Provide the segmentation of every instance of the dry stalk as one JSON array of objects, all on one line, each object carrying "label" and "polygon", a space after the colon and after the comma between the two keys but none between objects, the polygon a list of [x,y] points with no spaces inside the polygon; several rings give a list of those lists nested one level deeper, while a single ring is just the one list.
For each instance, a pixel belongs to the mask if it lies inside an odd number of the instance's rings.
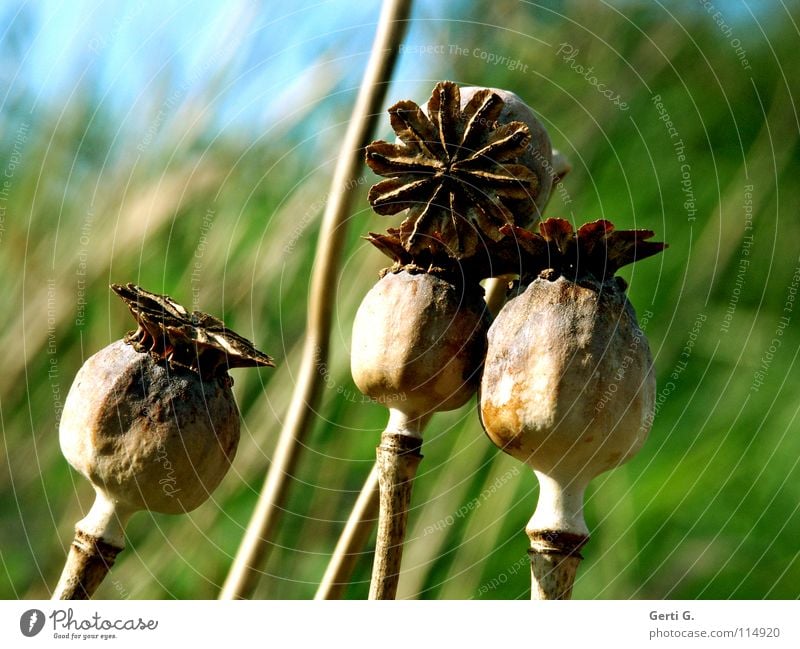
[{"label": "dry stalk", "polygon": [[528,532],[532,543],[529,552],[531,563],[531,600],[553,600],[570,599],[578,567],[583,558],[579,550],[590,538],[586,535],[552,531]]},{"label": "dry stalk", "polygon": [[374,563],[369,598],[373,600],[395,599],[399,578],[406,527],[414,477],[422,457],[419,450],[423,439],[387,430],[383,433],[380,444],[377,449],[377,464],[380,487],[380,511]]},{"label": "dry stalk", "polygon": [[76,529],[75,536],[70,548],[69,554],[59,582],[52,595],[52,600],[81,600],[90,599],[114,563],[117,555],[124,549],[111,544],[95,536]]},{"label": "dry stalk", "polygon": [[307,434],[322,392],[322,377],[316,367],[328,357],[330,328],[338,269],[355,187],[360,185],[356,181],[362,166],[363,151],[376,124],[410,13],[411,0],[385,0],[382,9],[369,61],[337,163],[332,184],[332,191],[322,220],[311,283],[307,327],[299,376],[274,455],[255,509],[220,595],[220,599],[236,599],[251,596],[261,575],[259,568],[264,562],[285,503],[289,477],[294,473],[303,440]]},{"label": "dry stalk", "polygon": [[378,515],[379,505],[379,486],[377,465],[373,465],[353,508],[343,531],[339,539],[315,596],[315,600],[327,600],[340,599],[349,581],[356,563],[363,551],[369,538]]}]

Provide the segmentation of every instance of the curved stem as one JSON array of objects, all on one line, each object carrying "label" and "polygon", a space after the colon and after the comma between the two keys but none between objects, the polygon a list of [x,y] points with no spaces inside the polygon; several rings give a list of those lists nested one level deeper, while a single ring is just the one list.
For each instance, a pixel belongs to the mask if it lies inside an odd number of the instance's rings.
[{"label": "curved stem", "polygon": [[262,565],[286,498],[288,477],[294,473],[300,449],[309,429],[321,397],[322,379],[317,367],[328,358],[329,336],[338,267],[347,229],[346,225],[359,173],[362,167],[363,149],[368,144],[383,102],[410,11],[411,0],[385,0],[368,64],[337,163],[330,196],[322,221],[311,284],[307,328],[300,371],[277,447],[255,510],[220,595],[221,600],[247,597],[252,593],[261,575],[258,567]]},{"label": "curved stem", "polygon": [[372,468],[359,495],[337,544],[315,596],[315,600],[327,600],[340,599],[349,581],[353,570],[372,531],[379,509],[379,494],[378,471],[376,463]]},{"label": "curved stem", "polygon": [[98,491],[94,503],[88,515],[76,524],[74,538],[60,579],[52,595],[52,600],[75,600],[90,599],[114,563],[117,555],[124,549],[124,526],[131,513],[119,513],[113,503]]}]

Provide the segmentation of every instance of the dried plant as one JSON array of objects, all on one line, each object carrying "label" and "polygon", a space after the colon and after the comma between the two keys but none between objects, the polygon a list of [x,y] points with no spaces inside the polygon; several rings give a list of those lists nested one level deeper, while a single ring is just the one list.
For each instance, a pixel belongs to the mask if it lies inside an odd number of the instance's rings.
[{"label": "dried plant", "polygon": [[[371,233],[367,239],[394,261],[363,301],[354,321],[351,366],[354,380],[363,393],[387,405],[390,415],[378,449],[378,475],[380,498],[377,544],[370,593],[372,599],[392,599],[396,594],[412,481],[419,462],[423,428],[433,413],[461,407],[474,393],[484,356],[489,316],[479,281],[520,265],[518,247],[508,233],[538,210],[536,199],[546,201],[535,163],[524,164],[531,149],[551,151],[549,137],[527,107],[510,92],[471,88],[462,109],[462,94],[454,82],[437,83],[427,106],[427,114],[414,102],[402,101],[389,108],[391,123],[402,143],[373,142],[366,150],[367,163],[377,174],[389,177],[371,188],[368,200],[379,214],[393,215],[406,210],[404,223],[384,234]],[[510,117],[522,113],[526,121]],[[533,146],[531,131],[538,135]]]},{"label": "dried plant", "polygon": [[549,138],[529,109],[512,93],[490,89],[469,89],[463,109],[460,88],[452,82],[440,82],[434,89],[427,105],[427,113],[411,100],[400,101],[389,109],[391,124],[401,143],[374,142],[367,147],[366,162],[375,173],[388,178],[370,188],[369,201],[377,214],[392,215],[407,210],[406,218],[395,233],[409,254],[418,255],[428,250],[433,256],[441,252],[462,261],[480,253],[486,242],[502,239],[501,226],[526,224],[538,202],[543,205],[549,195],[550,181],[530,151],[543,151],[548,161],[551,155]]},{"label": "dried plant", "polygon": [[151,293],[133,284],[111,286],[114,291],[126,302],[139,328],[90,357],[78,372],[66,400],[60,426],[60,442],[65,459],[94,486],[96,499],[87,516],[78,523],[65,568],[53,595],[53,599],[81,599],[90,598],[124,546],[124,529],[129,517],[141,510],[172,514],[186,513],[204,503],[226,474],[238,446],[240,421],[227,370],[232,367],[273,366],[272,359],[211,315],[199,312],[190,313],[168,296]]},{"label": "dried plant", "polygon": [[517,233],[525,259],[522,289],[500,312],[489,330],[487,353],[481,382],[480,414],[483,427],[493,443],[534,470],[540,482],[539,503],[527,529],[531,541],[532,597],[540,599],[569,599],[588,531],[583,516],[583,494],[591,478],[630,459],[640,449],[652,424],[655,395],[655,381],[650,349],[625,293],[626,283],[614,275],[621,266],[660,252],[666,244],[647,241],[654,234],[648,230],[618,231],[607,220],[588,223],[575,232],[567,220],[551,219],[541,224],[540,233]]}]

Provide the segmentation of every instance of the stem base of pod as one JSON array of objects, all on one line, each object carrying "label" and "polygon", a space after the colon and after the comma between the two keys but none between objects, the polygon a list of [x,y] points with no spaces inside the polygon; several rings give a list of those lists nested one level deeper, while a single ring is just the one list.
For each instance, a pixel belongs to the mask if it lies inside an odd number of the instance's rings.
[{"label": "stem base of pod", "polygon": [[115,503],[101,490],[96,488],[96,498],[86,517],[76,523],[75,534],[63,571],[51,598],[53,600],[81,600],[90,599],[114,563],[117,555],[125,548],[124,527],[133,512]]},{"label": "stem base of pod", "polygon": [[419,464],[422,458],[420,451],[422,441],[420,437],[388,430],[382,434],[381,443],[377,448],[377,463],[380,492],[380,509],[375,557],[369,596],[371,600],[395,599],[398,584],[403,546],[413,482]]},{"label": "stem base of pod", "polygon": [[537,530],[528,532],[531,542],[531,547],[528,552],[531,560],[531,600],[561,600],[570,599],[578,567],[583,558],[579,550],[590,540],[588,535],[552,530]]},{"label": "stem base of pod", "polygon": [[52,596],[52,600],[83,600],[90,599],[114,563],[117,556],[123,549],[76,528],[75,536],[70,548],[69,554],[61,577]]}]

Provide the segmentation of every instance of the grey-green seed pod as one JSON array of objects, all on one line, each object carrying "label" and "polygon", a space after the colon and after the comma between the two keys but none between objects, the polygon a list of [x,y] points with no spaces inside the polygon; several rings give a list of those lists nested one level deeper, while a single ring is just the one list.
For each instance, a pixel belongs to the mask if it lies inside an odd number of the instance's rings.
[{"label": "grey-green seed pod", "polygon": [[53,599],[89,598],[124,545],[124,528],[131,515],[140,510],[171,514],[189,512],[205,502],[227,473],[238,446],[240,421],[227,368],[273,364],[271,359],[210,315],[198,312],[190,313],[166,296],[153,294],[130,284],[112,287],[128,305],[140,327],[90,357],[79,370],[67,396],[60,424],[60,445],[66,460],[92,483],[97,497],[87,516],[76,524],[75,539]]},{"label": "grey-green seed pod", "polygon": [[238,446],[240,425],[239,413],[228,381],[221,377],[203,378],[196,372],[157,361],[148,353],[137,352],[131,345],[119,340],[89,358],[77,374],[67,397],[60,427],[60,441],[64,457],[121,511],[147,510],[171,514],[191,511],[204,502],[226,474]]}]

